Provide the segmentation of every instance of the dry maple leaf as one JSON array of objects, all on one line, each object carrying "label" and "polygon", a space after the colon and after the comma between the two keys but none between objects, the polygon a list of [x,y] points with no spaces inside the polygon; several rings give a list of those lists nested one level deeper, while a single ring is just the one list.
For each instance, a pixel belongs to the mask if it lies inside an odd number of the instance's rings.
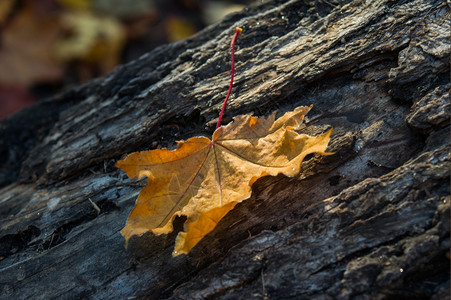
[{"label": "dry maple leaf", "polygon": [[184,142],[180,141],[176,150],[161,149],[132,153],[124,159],[117,162],[116,166],[124,170],[129,177],[148,177],[148,186],[142,190],[124,228],[121,232],[127,241],[134,235],[140,235],[148,231],[158,234],[172,233],[174,217],[182,215],[186,216],[185,231],[178,234],[173,255],[187,253],[207,234],[212,231],[218,222],[238,203],[250,197],[252,184],[261,176],[283,174],[290,177],[299,173],[301,163],[306,155],[313,153],[327,154],[325,152],[332,130],[314,137],[296,132],[304,116],[312,107],[298,107],[294,111],[286,113],[275,121],[275,112],[267,118],[259,118],[247,115],[235,117],[232,123],[216,129],[211,140],[205,137],[193,137]]}]

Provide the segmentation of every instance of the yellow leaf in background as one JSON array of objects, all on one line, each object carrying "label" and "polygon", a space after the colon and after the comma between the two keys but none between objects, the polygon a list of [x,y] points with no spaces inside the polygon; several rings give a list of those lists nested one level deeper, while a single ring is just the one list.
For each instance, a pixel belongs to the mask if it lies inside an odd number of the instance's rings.
[{"label": "yellow leaf in background", "polygon": [[58,0],[56,1],[65,7],[70,9],[73,10],[73,9],[78,10],[90,10],[92,7],[92,0]]},{"label": "yellow leaf in background", "polygon": [[78,60],[99,64],[103,73],[110,71],[119,63],[119,58],[124,41],[125,36],[122,27],[117,20],[113,18],[96,16],[88,12],[78,11],[80,12],[68,12],[62,15],[62,26],[68,31],[72,33],[66,37],[59,39],[55,47],[56,54],[59,59],[63,61]]},{"label": "yellow leaf in background", "polygon": [[174,16],[170,16],[166,21],[168,38],[169,42],[171,42],[181,40],[189,37],[198,31],[197,30],[197,29],[193,23],[188,20],[181,17]]},{"label": "yellow leaf in background", "polygon": [[311,107],[298,107],[294,111],[286,113],[276,121],[275,113],[266,118],[258,118],[247,115],[235,117],[233,122],[226,126],[220,127],[215,131],[211,140],[205,137],[193,137],[184,142],[178,142],[178,149],[172,151],[164,149],[136,152],[117,162],[116,166],[126,172],[130,178],[148,176],[148,185],[141,192],[125,226],[121,232],[127,241],[134,235],[140,235],[148,231],[158,234],[166,234],[172,232],[173,228],[172,222],[176,216],[186,216],[185,231],[178,234],[173,255],[186,254],[207,234],[212,231],[218,222],[238,203],[249,198],[251,194],[251,185],[261,176],[283,174],[290,177],[299,173],[301,163],[306,155],[313,153],[327,154],[325,152],[332,130],[314,137],[300,134],[295,131],[300,125],[305,114],[309,111]]}]

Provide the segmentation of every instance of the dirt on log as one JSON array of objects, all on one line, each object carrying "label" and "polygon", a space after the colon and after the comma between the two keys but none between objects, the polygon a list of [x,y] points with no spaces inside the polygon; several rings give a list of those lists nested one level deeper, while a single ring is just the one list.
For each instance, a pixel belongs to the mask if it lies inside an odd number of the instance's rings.
[{"label": "dirt on log", "polygon": [[[228,17],[185,40],[160,47],[104,77],[71,89],[0,121],[0,299],[380,299],[397,298],[420,299],[449,299],[450,241],[450,85],[451,11],[446,1],[403,0],[345,1],[282,1],[258,3]],[[244,29],[237,42],[235,84],[223,124],[240,114],[267,115],[276,110],[281,114],[298,106],[313,104],[302,132],[316,134],[333,127],[334,131],[328,151],[335,152],[330,156],[311,156],[303,163],[300,175],[292,178],[282,176],[261,178],[253,186],[251,199],[239,204],[187,255],[170,257],[177,231],[167,236],[144,235],[132,238],[126,251],[120,232],[145,182],[131,179],[113,166],[124,154],[141,150],[175,146],[175,141],[198,135],[211,136],[228,86],[230,70],[230,40],[237,26]],[[180,230],[184,220],[176,218],[175,227]]]}]

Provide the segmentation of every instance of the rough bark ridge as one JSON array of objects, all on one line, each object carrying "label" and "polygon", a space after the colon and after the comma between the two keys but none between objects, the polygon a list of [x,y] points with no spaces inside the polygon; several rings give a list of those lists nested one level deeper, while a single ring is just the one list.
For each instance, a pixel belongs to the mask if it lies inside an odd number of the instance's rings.
[{"label": "rough bark ridge", "polygon": [[[89,299],[134,298],[213,299],[385,298],[396,297],[444,299],[449,296],[450,203],[449,190],[449,169],[450,9],[446,2],[412,0],[330,1],[266,1],[232,15],[186,40],[158,48],[138,60],[118,68],[108,76],[69,90],[0,122],[0,217],[0,299]],[[238,114],[264,115],[277,109],[282,113],[300,105],[315,105],[306,122],[305,133],[317,133],[334,127],[330,149],[335,155],[324,157],[313,156],[305,162],[298,178],[264,177],[254,185],[251,199],[238,205],[188,256],[170,257],[176,232],[168,236],[145,235],[131,240],[127,251],[119,231],[123,226],[143,183],[128,179],[114,167],[114,162],[126,153],[163,146],[173,148],[176,140],[212,133],[227,86],[229,75],[229,42],[237,25],[245,29],[238,40],[236,81],[224,122]],[[101,209],[98,213],[90,201]]]}]

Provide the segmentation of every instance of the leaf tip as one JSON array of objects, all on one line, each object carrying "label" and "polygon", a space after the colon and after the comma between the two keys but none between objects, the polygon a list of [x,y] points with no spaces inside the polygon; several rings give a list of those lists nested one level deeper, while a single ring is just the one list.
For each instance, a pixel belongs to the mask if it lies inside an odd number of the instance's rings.
[{"label": "leaf tip", "polygon": [[123,161],[124,160],[118,160],[117,162],[116,160],[115,167],[121,169],[122,169],[121,166],[121,165]]},{"label": "leaf tip", "polygon": [[330,138],[331,135],[333,131],[333,128],[331,128],[324,134],[326,138]]}]

